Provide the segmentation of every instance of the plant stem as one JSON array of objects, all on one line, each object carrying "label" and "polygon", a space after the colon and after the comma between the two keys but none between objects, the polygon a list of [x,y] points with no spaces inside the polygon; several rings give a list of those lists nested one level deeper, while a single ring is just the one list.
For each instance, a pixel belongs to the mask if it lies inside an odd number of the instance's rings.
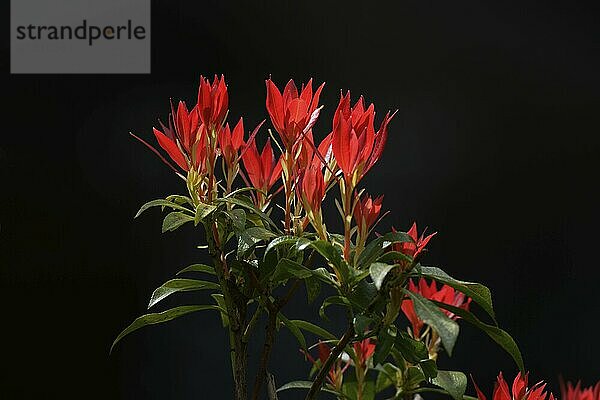
[{"label": "plant stem", "polygon": [[293,194],[291,189],[292,183],[292,157],[290,152],[286,150],[284,162],[286,166],[284,173],[285,210],[285,230],[286,234],[291,234],[291,203]]},{"label": "plant stem", "polygon": [[352,198],[353,188],[350,182],[339,185],[342,190],[342,202],[344,217],[344,258],[348,263],[350,262],[351,240],[351,233],[352,211]]},{"label": "plant stem", "polygon": [[270,310],[266,328],[265,337],[259,368],[256,375],[252,398],[254,400],[258,400],[262,389],[262,385],[267,383],[268,374],[267,373],[267,368],[275,338],[275,333],[277,318],[277,312],[271,312]]},{"label": "plant stem", "polygon": [[224,256],[220,245],[216,227],[216,222],[210,222],[205,225],[207,240],[209,248],[209,252],[212,258],[217,276],[223,295],[223,297],[229,321],[229,331],[231,350],[232,372],[234,383],[234,400],[247,400],[247,344],[244,337],[246,325],[247,301],[237,288],[233,278],[226,276],[227,270],[224,260]]},{"label": "plant stem", "polygon": [[325,362],[321,367],[305,399],[306,400],[314,400],[322,388],[325,379],[334,362],[338,359],[340,355],[346,346],[352,339],[355,335],[354,327],[351,323],[348,328],[338,343],[332,350],[329,356]]}]

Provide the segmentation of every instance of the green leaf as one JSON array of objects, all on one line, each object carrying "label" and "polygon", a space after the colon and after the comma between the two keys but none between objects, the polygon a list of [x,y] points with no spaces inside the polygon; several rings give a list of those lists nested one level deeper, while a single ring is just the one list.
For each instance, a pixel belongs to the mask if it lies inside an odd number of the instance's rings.
[{"label": "green leaf", "polygon": [[117,336],[111,347],[110,352],[114,349],[115,345],[125,336],[145,326],[157,324],[169,321],[193,312],[207,310],[217,310],[223,312],[225,311],[216,305],[196,305],[192,306],[180,306],[158,313],[145,314],[136,319]]},{"label": "green leaf", "polygon": [[368,282],[363,280],[359,282],[353,290],[348,297],[352,304],[356,306],[358,309],[363,310],[367,308],[377,295],[377,290],[374,284]]},{"label": "green leaf", "polygon": [[279,261],[273,273],[270,277],[271,282],[274,284],[280,283],[293,277],[300,279],[308,278],[313,276],[312,271],[302,265],[298,263],[288,259],[283,258],[279,260]]},{"label": "green leaf", "polygon": [[479,328],[479,329],[483,331],[506,351],[513,359],[517,365],[520,371],[524,372],[525,369],[521,353],[515,341],[508,333],[496,326],[486,324],[481,321],[470,312],[460,308],[446,304],[434,301],[438,306],[447,310]]},{"label": "green leaf", "polygon": [[274,249],[280,246],[294,244],[298,241],[299,238],[294,236],[290,236],[284,235],[285,236],[281,236],[277,237],[270,242],[267,246],[265,250],[265,254],[264,257],[266,257],[268,253],[272,251]]},{"label": "green leaf", "polygon": [[452,351],[459,333],[459,327],[457,323],[451,319],[444,313],[433,303],[420,295],[412,292],[406,289],[403,289],[404,293],[410,297],[414,305],[416,313],[420,319],[433,328],[439,335],[444,347],[450,356],[452,355]]},{"label": "green leaf", "polygon": [[178,275],[189,272],[195,272],[206,273],[212,275],[216,275],[216,273],[213,267],[208,265],[202,264],[194,264],[185,268],[178,272],[177,273],[176,275]]},{"label": "green leaf", "polygon": [[485,286],[478,283],[461,281],[453,278],[441,269],[436,267],[431,267],[421,266],[419,273],[419,275],[432,279],[452,287],[457,290],[465,294],[482,307],[482,309],[488,313],[495,322],[495,314],[493,308],[491,294],[490,290]]},{"label": "green leaf", "polygon": [[351,288],[352,287],[356,285],[361,281],[367,277],[369,276],[369,270],[361,270],[350,266],[349,270],[350,274],[350,279],[348,280],[348,284]]},{"label": "green leaf", "polygon": [[406,371],[405,380],[403,385],[405,390],[411,390],[417,388],[421,382],[425,381],[425,377],[421,369],[416,366],[409,366]]},{"label": "green leaf", "polygon": [[446,390],[455,400],[462,400],[465,392],[467,383],[467,379],[464,373],[456,371],[445,371],[439,370],[436,377],[431,380],[431,383]]},{"label": "green leaf", "polygon": [[[358,383],[354,380],[344,380],[342,387],[342,391],[348,400],[358,400]],[[362,400],[374,400],[375,396],[375,381],[365,381],[362,390],[362,396],[359,398]]]},{"label": "green leaf", "polygon": [[268,240],[275,236],[275,234],[264,228],[259,226],[255,226],[249,228],[242,231],[238,234],[238,258],[245,258],[246,253],[251,249],[258,243],[264,240]]},{"label": "green leaf", "polygon": [[382,366],[376,366],[375,368],[379,373],[376,379],[375,392],[378,393],[393,385],[397,386],[401,372],[402,371],[391,363],[387,363]]},{"label": "green leaf", "polygon": [[403,358],[407,361],[414,364],[428,357],[428,351],[426,345],[420,341],[416,340],[412,338],[405,332],[399,331],[397,335],[395,346],[397,350],[401,353]]},{"label": "green leaf", "polygon": [[373,322],[373,319],[362,314],[357,314],[354,318],[353,322],[355,330],[355,332],[359,332],[359,335],[363,334],[369,327]]},{"label": "green leaf", "polygon": [[351,306],[350,302],[345,298],[340,296],[330,296],[324,300],[319,310],[319,314],[323,320],[329,320],[325,313],[325,309],[329,306],[332,305],[340,305],[344,306],[349,307]]},{"label": "green leaf", "polygon": [[246,212],[242,209],[234,209],[222,212],[232,221],[234,228],[236,232],[241,232],[245,230],[246,218]]},{"label": "green leaf", "polygon": [[380,290],[386,275],[396,266],[382,263],[372,263],[369,269],[369,273],[377,289]]},{"label": "green leaf", "polygon": [[399,251],[389,251],[381,255],[377,260],[377,262],[386,263],[398,263],[398,261],[404,261],[408,263],[410,263],[414,260],[412,258]]},{"label": "green leaf", "polygon": [[336,281],[332,278],[331,274],[327,269],[323,268],[318,268],[313,270],[312,271],[314,276],[321,281],[331,286],[336,286]]},{"label": "green leaf", "polygon": [[334,335],[323,328],[309,322],[301,320],[293,320],[289,321],[297,327],[301,329],[312,333],[323,339],[334,341],[338,339]]},{"label": "green leaf", "polygon": [[149,208],[159,206],[164,207],[168,207],[172,209],[176,209],[181,211],[185,211],[193,214],[193,211],[185,207],[175,203],[168,200],[161,199],[157,199],[148,202],[143,205],[136,214],[133,218],[136,218]]},{"label": "green leaf", "polygon": [[223,327],[225,328],[229,326],[229,319],[227,313],[223,310],[226,310],[226,306],[223,294],[218,294],[216,293],[211,295],[216,302],[219,307],[220,307],[221,311],[220,313]]},{"label": "green leaf", "polygon": [[215,200],[218,202],[227,203],[237,205],[260,216],[263,220],[273,227],[276,231],[280,231],[279,230],[278,226],[270,219],[268,215],[261,211],[253,204],[251,200],[244,196],[239,197],[227,197]]},{"label": "green leaf", "polygon": [[240,188],[233,191],[226,195],[225,198],[234,198],[238,195],[245,192],[249,192],[254,191],[262,193],[267,197],[267,193],[259,189],[251,187],[243,187],[245,188]]},{"label": "green leaf", "polygon": [[186,204],[193,206],[193,201],[190,197],[174,194],[175,195],[170,195],[166,197],[166,200],[179,204],[179,205]]},{"label": "green leaf", "polygon": [[300,329],[297,325],[288,319],[280,312],[279,311],[278,316],[278,317],[281,321],[290,331],[298,341],[301,346],[303,350],[307,351],[307,347],[305,338]]},{"label": "green leaf", "polygon": [[307,295],[307,300],[310,305],[318,296],[321,288],[321,284],[318,278],[313,275],[315,274],[311,271],[312,276],[304,279]]},{"label": "green leaf", "polygon": [[379,333],[376,343],[376,347],[375,352],[373,358],[373,362],[375,365],[383,363],[388,356],[394,344],[397,335],[397,331],[395,326],[391,325],[388,329],[382,329]]},{"label": "green leaf", "polygon": [[260,226],[254,226],[245,230],[244,232],[249,236],[260,241],[266,240],[270,240],[272,238],[276,236],[276,234],[265,228]]},{"label": "green leaf", "polygon": [[181,212],[170,212],[165,218],[162,225],[162,232],[164,233],[168,231],[174,231],[182,225],[186,223],[194,220],[194,218],[188,215]]},{"label": "green leaf", "polygon": [[[294,381],[286,384],[277,389],[277,393],[285,390],[294,389],[304,389],[308,390],[310,389],[312,385],[312,381]],[[324,392],[336,395],[338,395],[338,393],[332,390],[325,388],[321,388],[321,391]]]},{"label": "green leaf", "polygon": [[338,269],[340,269],[342,265],[342,260],[340,251],[330,243],[326,241],[320,240],[316,240],[318,241],[313,241],[310,245],[322,256]]},{"label": "green leaf", "polygon": [[196,208],[194,220],[195,225],[196,225],[206,218],[213,212],[215,211],[217,207],[213,205],[210,204],[200,203]]},{"label": "green leaf", "polygon": [[360,254],[357,264],[360,268],[365,268],[377,260],[385,251],[385,249],[394,243],[405,242],[413,242],[412,238],[407,233],[401,232],[390,232],[371,241]]},{"label": "green leaf", "polygon": [[148,305],[148,309],[170,295],[174,293],[187,291],[219,289],[220,287],[217,283],[199,280],[189,279],[173,279],[168,281],[154,291]]},{"label": "green leaf", "polygon": [[434,378],[437,376],[438,372],[436,361],[432,359],[430,359],[420,360],[419,365],[423,372],[427,379],[428,378]]}]

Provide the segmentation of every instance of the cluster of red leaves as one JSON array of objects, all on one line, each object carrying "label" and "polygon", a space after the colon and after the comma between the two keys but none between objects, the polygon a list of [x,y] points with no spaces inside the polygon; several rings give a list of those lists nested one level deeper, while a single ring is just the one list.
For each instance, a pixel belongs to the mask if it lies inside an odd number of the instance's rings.
[{"label": "cluster of red leaves", "polygon": [[167,126],[161,123],[161,130],[154,128],[154,134],[160,146],[182,170],[188,171],[192,168],[205,172],[207,156],[206,150],[207,136],[211,130],[221,126],[227,113],[228,101],[228,95],[224,77],[218,78],[216,75],[212,84],[205,77],[200,77],[200,86],[198,92],[198,102],[190,111],[183,100],[179,102],[176,110],[173,105]]},{"label": "cluster of red leaves", "polygon": [[600,382],[598,382],[593,386],[587,387],[582,387],[581,382],[578,382],[575,386],[570,382],[565,383],[561,378],[560,384],[561,390],[562,400],[600,400]]},{"label": "cluster of red leaves", "polygon": [[[492,400],[555,400],[554,394],[546,392],[546,385],[542,380],[531,387],[528,387],[528,373],[524,375],[520,373],[516,376],[510,389],[501,371],[497,377],[492,396]],[[582,387],[581,381],[574,385],[572,382],[564,382],[561,377],[560,386],[562,400],[600,400],[600,381],[593,386],[587,387]],[[482,392],[476,383],[473,381],[477,394],[478,400],[488,400]]]},{"label": "cluster of red leaves", "polygon": [[[524,375],[520,373],[514,379],[511,390],[510,391],[508,385],[504,378],[502,372],[500,372],[492,395],[492,400],[554,400],[553,394],[545,391],[546,384],[543,382],[539,382],[529,388],[528,385],[528,374]],[[482,392],[476,384],[475,384],[478,400],[488,400]]]},{"label": "cluster of red leaves", "polygon": [[[262,149],[258,148],[256,137],[264,121],[260,123],[245,140],[244,122],[241,117],[232,129],[226,121],[229,103],[228,90],[223,76],[214,78],[212,82],[201,76],[196,105],[190,108],[182,101],[172,107],[167,123],[153,129],[157,142],[176,165],[172,164],[153,147],[144,141],[161,159],[182,176],[192,182],[191,187],[197,189],[200,200],[217,192],[219,179],[214,177],[218,158],[222,158],[228,191],[238,173],[247,185],[259,191],[252,195],[258,207],[265,207],[275,193],[283,189],[286,194],[286,203],[291,203],[293,197],[297,197],[295,216],[303,210],[307,213],[301,227],[311,222],[319,234],[324,232],[320,215],[322,202],[331,184],[343,180],[350,193],[364,175],[380,158],[388,136],[387,127],[393,116],[389,111],[384,117],[379,129],[375,130],[375,107],[371,103],[367,108],[362,95],[352,107],[349,92],[341,96],[331,124],[331,130],[320,143],[315,143],[312,130],[319,117],[322,107],[319,102],[324,83],[313,90],[312,79],[298,89],[294,81],[289,79],[282,92],[271,79],[266,79],[266,110],[281,143],[282,154],[277,155],[271,138],[267,138]],[[354,216],[363,237],[367,234],[380,213],[382,196],[373,200],[367,196],[361,201],[357,198]],[[346,214],[351,216],[353,208],[348,205]]]}]

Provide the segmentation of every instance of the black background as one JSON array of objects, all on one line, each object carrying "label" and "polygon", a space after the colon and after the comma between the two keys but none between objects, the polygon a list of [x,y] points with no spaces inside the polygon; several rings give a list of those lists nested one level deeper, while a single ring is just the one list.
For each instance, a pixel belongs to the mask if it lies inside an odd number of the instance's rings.
[{"label": "black background", "polygon": [[[398,108],[384,156],[363,183],[372,194],[385,193],[384,207],[392,212],[382,227],[408,228],[413,220],[440,233],[431,243],[426,263],[442,266],[455,276],[486,283],[493,290],[498,320],[519,342],[533,380],[546,379],[556,392],[558,373],[591,384],[600,377],[598,338],[598,183],[598,10],[583,3],[400,1],[386,3],[288,2],[165,1],[152,3],[152,75],[9,75],[8,33],[3,43],[2,138],[0,145],[0,284],[2,348],[0,398],[166,399],[228,398],[231,383],[226,340],[217,315],[202,313],[133,334],[110,357],[107,350],[117,333],[144,310],[152,290],[186,265],[206,259],[191,227],[161,236],[158,210],[133,221],[132,216],[142,202],[185,190],[178,179],[149,152],[126,134],[131,130],[149,139],[157,118],[167,116],[169,97],[194,102],[199,74],[225,73],[229,85],[231,118],[243,115],[249,128],[266,117],[264,79],[270,75],[281,86],[289,79],[327,81],[322,101],[326,108],[315,130],[320,137],[329,132],[331,115],[342,87],[375,102],[378,113]],[[464,324],[453,359],[442,356],[440,367],[471,372],[488,393],[499,369],[512,378],[517,370],[508,357],[485,336]],[[280,383],[305,377],[308,369],[291,334],[282,329],[271,368]],[[301,295],[286,311],[294,319],[316,313]],[[169,301],[170,306],[204,298],[191,295]],[[300,398],[301,393],[289,393],[281,398]]]}]

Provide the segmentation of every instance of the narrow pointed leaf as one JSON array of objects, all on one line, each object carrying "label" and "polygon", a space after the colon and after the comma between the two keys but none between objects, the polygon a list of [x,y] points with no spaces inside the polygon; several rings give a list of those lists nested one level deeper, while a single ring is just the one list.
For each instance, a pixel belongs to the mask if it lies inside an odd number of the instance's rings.
[{"label": "narrow pointed leaf", "polygon": [[[321,284],[318,278],[314,276],[304,279],[307,295],[307,300],[310,305],[318,296],[320,292],[321,288]],[[312,270],[310,274],[315,274]]]},{"label": "narrow pointed leaf", "polygon": [[441,311],[434,303],[426,299],[420,295],[404,289],[404,293],[408,295],[413,302],[416,312],[420,319],[437,331],[445,348],[449,355],[451,355],[459,333],[459,328],[458,324]]},{"label": "narrow pointed leaf", "polygon": [[336,248],[330,243],[322,240],[318,240],[311,243],[311,247],[312,247],[322,256],[331,263],[338,269],[341,267],[342,261],[341,255],[340,251]]},{"label": "narrow pointed leaf", "polygon": [[457,371],[446,371],[438,370],[436,377],[431,380],[431,383],[446,390],[455,400],[462,400],[465,392],[467,383],[467,379],[464,373]]},{"label": "narrow pointed leaf", "polygon": [[246,212],[242,209],[239,208],[223,212],[232,222],[234,228],[236,232],[241,232],[245,230],[246,218]]},{"label": "narrow pointed leaf", "polygon": [[361,253],[358,259],[358,268],[365,268],[369,266],[385,253],[386,249],[393,243],[408,242],[412,242],[412,238],[405,232],[390,232],[371,241]]},{"label": "narrow pointed leaf", "polygon": [[[312,381],[294,381],[286,384],[277,389],[277,392],[279,392],[291,389],[304,389],[308,390],[310,389],[312,385]],[[322,388],[321,391],[323,392],[330,393],[336,395],[338,395],[338,393],[329,389],[325,388]]]},{"label": "narrow pointed leaf", "polygon": [[226,308],[226,306],[223,294],[218,294],[216,293],[211,295],[216,302],[219,307],[220,307],[220,311],[222,322],[223,327],[228,327],[229,325],[229,319],[227,313],[225,312]]},{"label": "narrow pointed leaf", "polygon": [[336,305],[340,305],[348,307],[351,307],[351,303],[345,298],[340,296],[333,296],[326,298],[323,302],[319,310],[319,314],[323,320],[329,320],[325,313],[325,310],[328,306],[336,304]]},{"label": "narrow pointed leaf", "polygon": [[194,218],[188,215],[181,212],[170,212],[165,218],[163,222],[162,229],[163,234],[168,231],[174,231],[182,225],[186,223],[194,220]]},{"label": "narrow pointed leaf", "polygon": [[289,322],[291,322],[296,326],[301,329],[312,333],[316,335],[321,338],[328,340],[338,340],[334,335],[323,328],[309,322],[301,320],[293,320]]},{"label": "narrow pointed leaf", "polygon": [[286,326],[298,341],[301,346],[303,350],[307,351],[307,347],[305,338],[300,329],[298,326],[288,319],[280,312],[279,314],[278,312],[278,317],[282,323]]},{"label": "narrow pointed leaf", "polygon": [[515,341],[508,333],[496,326],[486,324],[482,322],[470,312],[461,308],[438,302],[433,302],[438,306],[451,312],[485,332],[491,338],[502,347],[505,351],[509,353],[517,365],[520,371],[524,372],[525,369],[521,353]]},{"label": "narrow pointed leaf", "polygon": [[148,305],[148,309],[172,294],[179,292],[202,290],[215,290],[219,289],[219,284],[202,280],[186,279],[181,279],[177,278],[168,281],[154,291]]},{"label": "narrow pointed leaf", "polygon": [[177,273],[176,275],[180,275],[185,273],[192,272],[206,273],[212,275],[216,275],[216,273],[213,267],[208,265],[202,264],[194,264],[185,268],[178,272]]},{"label": "narrow pointed leaf", "polygon": [[145,314],[136,319],[126,328],[119,334],[113,343],[110,350],[112,352],[116,344],[125,336],[145,326],[157,324],[169,321],[193,312],[207,310],[215,310],[225,312],[221,308],[215,305],[196,305],[192,306],[183,306],[177,307],[158,313]]},{"label": "narrow pointed leaf", "polygon": [[405,332],[399,331],[396,338],[395,348],[399,351],[404,359],[409,362],[414,364],[428,357],[428,351],[426,346],[423,342],[416,340],[411,337]]},{"label": "narrow pointed leaf", "polygon": [[215,201],[237,205],[246,209],[258,215],[266,222],[270,225],[277,231],[279,231],[278,226],[270,219],[268,215],[258,209],[254,205],[249,199],[247,200],[242,197],[228,197],[219,199]]},{"label": "narrow pointed leaf", "polygon": [[381,263],[373,263],[369,268],[369,273],[377,289],[380,290],[384,280],[390,270],[394,269],[394,265],[392,265]]},{"label": "narrow pointed leaf", "polygon": [[152,207],[160,206],[163,207],[167,207],[178,210],[193,213],[193,211],[181,205],[175,203],[171,201],[163,199],[157,199],[148,202],[141,206],[141,207],[138,211],[134,217],[135,218],[139,217],[143,212]]},{"label": "narrow pointed leaf", "polygon": [[299,279],[303,279],[311,277],[313,275],[312,271],[300,264],[288,259],[282,258],[278,263],[273,273],[270,277],[270,281],[275,285],[279,283],[294,277]]},{"label": "narrow pointed leaf", "polygon": [[265,256],[274,249],[280,246],[295,244],[298,240],[300,238],[293,236],[279,236],[271,241],[267,246],[265,250]]},{"label": "narrow pointed leaf", "polygon": [[468,296],[481,306],[483,310],[487,312],[495,321],[495,314],[493,308],[491,294],[490,290],[485,286],[478,283],[462,281],[455,279],[439,268],[435,267],[420,266],[419,275],[432,279],[452,287]]},{"label": "narrow pointed leaf", "polygon": [[203,220],[208,217],[211,213],[215,211],[217,207],[213,205],[201,203],[197,206],[194,219],[194,224],[197,225]]}]

